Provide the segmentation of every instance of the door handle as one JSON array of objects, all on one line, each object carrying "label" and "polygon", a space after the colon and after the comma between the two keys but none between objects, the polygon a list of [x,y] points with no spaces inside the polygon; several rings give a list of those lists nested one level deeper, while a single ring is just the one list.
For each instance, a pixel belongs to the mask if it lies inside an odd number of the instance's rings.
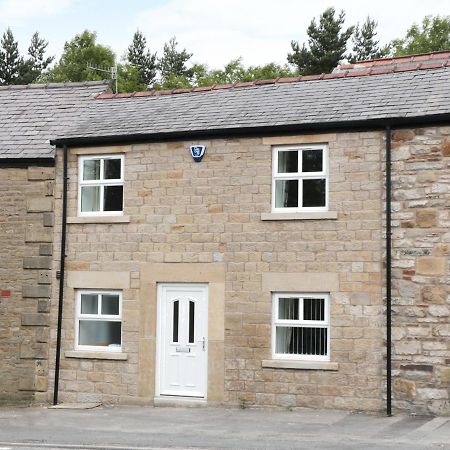
[{"label": "door handle", "polygon": [[202,350],[205,351],[206,349],[206,339],[204,336],[200,342],[202,343]]}]

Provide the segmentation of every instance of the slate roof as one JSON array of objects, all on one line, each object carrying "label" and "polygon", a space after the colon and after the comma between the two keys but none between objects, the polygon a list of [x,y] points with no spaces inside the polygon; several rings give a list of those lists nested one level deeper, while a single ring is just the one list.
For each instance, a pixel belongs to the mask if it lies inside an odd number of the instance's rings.
[{"label": "slate roof", "polygon": [[257,83],[220,86],[193,89],[188,92],[177,90],[170,92],[102,95],[94,102],[90,103],[83,120],[57,137],[56,144],[82,144],[124,140],[155,139],[174,136],[205,135],[218,132],[229,133],[245,130],[292,129],[297,130],[360,123],[375,122],[388,119],[414,119],[450,115],[450,67],[447,62],[430,68],[426,66],[421,70],[413,70],[409,67],[362,74],[340,73],[284,80],[270,80]]},{"label": "slate roof", "polygon": [[109,85],[105,81],[97,82],[50,84],[45,85],[39,84],[23,86],[0,86],[0,159],[53,158],[54,154],[54,149],[48,141],[56,136],[63,133],[83,117],[86,106],[98,94],[108,89]]}]

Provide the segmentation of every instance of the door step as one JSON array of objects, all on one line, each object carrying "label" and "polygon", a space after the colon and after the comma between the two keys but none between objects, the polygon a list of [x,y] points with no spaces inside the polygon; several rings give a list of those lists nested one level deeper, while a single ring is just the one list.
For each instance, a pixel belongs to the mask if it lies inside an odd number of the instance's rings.
[{"label": "door step", "polygon": [[154,407],[192,407],[194,408],[199,407],[204,407],[208,406],[206,399],[202,398],[191,397],[173,396],[159,396],[154,398]]}]

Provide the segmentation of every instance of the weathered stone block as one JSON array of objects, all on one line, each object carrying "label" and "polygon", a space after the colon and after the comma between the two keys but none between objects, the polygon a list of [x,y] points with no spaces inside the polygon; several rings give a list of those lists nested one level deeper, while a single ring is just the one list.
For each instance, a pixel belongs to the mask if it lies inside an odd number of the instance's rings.
[{"label": "weathered stone block", "polygon": [[432,285],[430,286],[426,286],[422,288],[421,297],[423,302],[431,304],[442,304],[446,303],[447,295],[446,289],[444,286],[436,285]]},{"label": "weathered stone block", "polygon": [[28,224],[25,237],[26,242],[48,242],[48,243],[52,242],[52,229],[48,227],[44,228],[42,224],[36,225],[38,224]]},{"label": "weathered stone block", "polygon": [[414,139],[415,135],[414,131],[410,130],[394,130],[392,134],[392,140],[395,141],[408,141]]},{"label": "weathered stone block", "polygon": [[429,275],[436,275],[434,276],[444,275],[446,267],[445,266],[446,260],[445,262],[445,257],[440,257],[424,256],[422,257],[418,257],[416,263],[416,271],[418,274]]},{"label": "weathered stone block", "polygon": [[45,343],[39,343],[23,342],[20,347],[20,359],[48,359],[48,345]]},{"label": "weathered stone block", "polygon": [[44,243],[39,245],[39,255],[45,256],[47,255],[51,256],[53,253],[53,248],[52,244],[48,243]]},{"label": "weathered stone block", "polygon": [[37,311],[40,313],[46,313],[50,312],[50,307],[51,305],[49,300],[40,299],[39,301],[38,299],[38,304]]},{"label": "weathered stone block", "polygon": [[50,318],[48,314],[40,313],[23,313],[21,316],[21,324],[24,326],[49,326]]},{"label": "weathered stone block", "polygon": [[447,306],[443,305],[434,305],[430,304],[428,308],[428,311],[432,316],[437,317],[445,317],[449,316],[449,309]]},{"label": "weathered stone block", "polygon": [[51,271],[44,270],[40,270],[38,274],[38,283],[41,284],[48,285],[46,284],[51,284]]},{"label": "weathered stone block", "polygon": [[450,156],[450,140],[449,138],[445,138],[443,141],[441,148],[442,148],[442,152],[443,156]]},{"label": "weathered stone block", "polygon": [[27,171],[28,179],[29,180],[47,180],[54,179],[55,177],[55,171],[54,167],[36,167],[30,166]]},{"label": "weathered stone block", "polygon": [[416,225],[421,228],[428,228],[437,226],[437,210],[429,208],[425,209],[418,209],[416,212]]},{"label": "weathered stone block", "polygon": [[25,257],[23,260],[23,268],[26,269],[51,269],[52,265],[52,258],[47,256],[37,256],[35,257]]},{"label": "weathered stone block", "polygon": [[43,214],[43,223],[44,227],[53,227],[54,225],[54,213],[50,212]]},{"label": "weathered stone block", "polygon": [[449,398],[449,395],[447,389],[427,388],[419,388],[421,389],[417,389],[417,392],[420,397],[424,399],[439,400],[444,400]]},{"label": "weathered stone block", "polygon": [[414,381],[412,381],[400,378],[396,378],[394,381],[394,391],[398,394],[400,394],[400,398],[405,397],[405,395],[408,399],[413,400],[416,396],[416,386]]},{"label": "weathered stone block", "polygon": [[24,285],[22,288],[22,294],[24,298],[50,298],[51,292],[51,286],[49,285],[36,285],[30,286]]},{"label": "weathered stone block", "polygon": [[50,197],[35,197],[27,199],[27,211],[30,212],[44,212],[53,211],[53,199]]},{"label": "weathered stone block", "polygon": [[396,342],[394,345],[395,352],[400,355],[404,355],[419,354],[421,350],[421,345],[419,341],[403,341],[399,342]]}]

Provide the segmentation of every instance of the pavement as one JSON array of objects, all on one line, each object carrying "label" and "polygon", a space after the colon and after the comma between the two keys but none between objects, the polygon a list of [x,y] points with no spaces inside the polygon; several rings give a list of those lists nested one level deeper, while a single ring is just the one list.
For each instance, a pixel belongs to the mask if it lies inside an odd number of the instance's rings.
[{"label": "pavement", "polygon": [[116,450],[181,449],[348,449],[356,450],[371,449],[403,449],[407,450],[430,449],[450,449],[450,417],[437,418],[397,415],[390,417],[341,411],[296,409],[292,411],[284,410],[225,408],[221,407],[185,408],[137,406],[95,407],[82,409],[74,407],[53,409],[44,407],[14,408],[10,407],[0,408],[0,450],[61,449],[112,449]]}]

